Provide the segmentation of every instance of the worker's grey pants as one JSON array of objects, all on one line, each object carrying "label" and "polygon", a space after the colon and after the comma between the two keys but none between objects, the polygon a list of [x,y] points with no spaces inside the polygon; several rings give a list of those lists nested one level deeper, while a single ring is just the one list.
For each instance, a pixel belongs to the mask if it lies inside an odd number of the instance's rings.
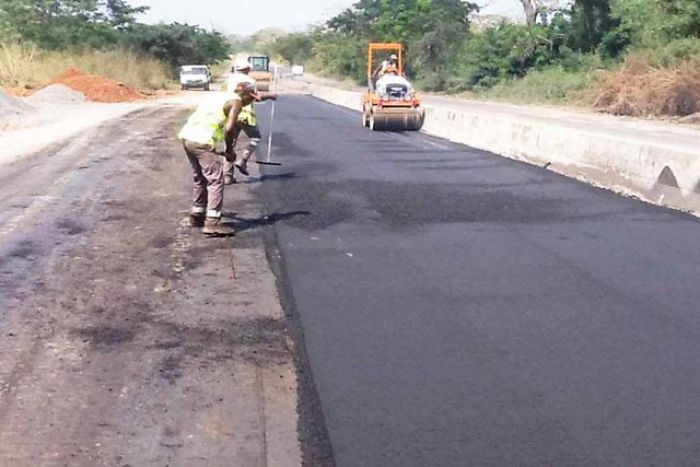
[{"label": "worker's grey pants", "polygon": [[[249,144],[242,154],[242,159],[246,161],[254,154],[258,147],[262,136],[258,126],[252,126],[244,124],[240,124],[236,130],[234,138],[234,147],[241,132],[244,132],[249,139]],[[226,161],[224,167],[224,174],[228,177],[234,177],[234,167],[233,162]]]},{"label": "worker's grey pants", "polygon": [[191,213],[197,215],[205,214],[209,218],[220,219],[222,214],[224,187],[223,156],[217,154],[211,146],[184,140],[183,145],[191,166],[194,180],[193,199]]}]

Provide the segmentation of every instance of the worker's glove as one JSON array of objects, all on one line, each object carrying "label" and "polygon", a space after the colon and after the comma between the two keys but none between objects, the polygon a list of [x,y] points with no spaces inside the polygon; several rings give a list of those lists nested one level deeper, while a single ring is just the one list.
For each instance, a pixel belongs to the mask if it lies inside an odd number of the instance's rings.
[{"label": "worker's glove", "polygon": [[223,153],[224,157],[230,162],[234,162],[236,159],[236,153],[232,150],[228,150]]}]

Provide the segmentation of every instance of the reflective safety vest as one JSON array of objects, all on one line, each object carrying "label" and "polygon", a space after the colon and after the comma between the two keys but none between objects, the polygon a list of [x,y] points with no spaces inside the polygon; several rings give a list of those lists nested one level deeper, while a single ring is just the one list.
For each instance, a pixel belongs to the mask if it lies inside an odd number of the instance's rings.
[{"label": "reflective safety vest", "polygon": [[240,113],[238,118],[238,122],[243,124],[248,125],[253,127],[257,125],[257,120],[254,107],[252,103],[247,106],[243,107]]},{"label": "reflective safety vest", "polygon": [[210,145],[215,148],[224,141],[224,128],[227,117],[224,112],[224,107],[227,101],[240,100],[240,96],[234,93],[224,93],[224,94],[213,96],[207,99],[199,105],[195,112],[190,116],[187,122],[178,135],[179,139],[201,144]]}]

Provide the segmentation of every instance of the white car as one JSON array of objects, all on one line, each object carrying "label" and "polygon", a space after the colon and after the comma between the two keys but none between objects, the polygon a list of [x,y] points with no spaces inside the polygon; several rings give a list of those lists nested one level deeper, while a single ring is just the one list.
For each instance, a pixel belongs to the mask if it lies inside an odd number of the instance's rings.
[{"label": "white car", "polygon": [[200,88],[206,91],[210,91],[211,77],[211,73],[209,67],[205,65],[189,65],[185,66],[182,66],[180,72],[180,82],[182,90],[187,90],[193,88]]},{"label": "white car", "polygon": [[291,73],[292,77],[302,77],[304,74],[304,67],[299,65],[293,65],[291,69]]}]

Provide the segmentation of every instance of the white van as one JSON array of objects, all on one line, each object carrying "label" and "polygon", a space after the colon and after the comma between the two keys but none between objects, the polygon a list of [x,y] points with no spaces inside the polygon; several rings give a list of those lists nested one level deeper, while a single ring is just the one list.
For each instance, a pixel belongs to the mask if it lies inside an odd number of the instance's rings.
[{"label": "white van", "polygon": [[180,68],[180,82],[182,90],[187,90],[193,88],[200,88],[206,91],[210,91],[211,77],[211,73],[209,67],[205,65],[187,65]]},{"label": "white van", "polygon": [[291,69],[291,74],[293,78],[299,77],[303,77],[304,73],[304,67],[300,65],[293,65]]}]

